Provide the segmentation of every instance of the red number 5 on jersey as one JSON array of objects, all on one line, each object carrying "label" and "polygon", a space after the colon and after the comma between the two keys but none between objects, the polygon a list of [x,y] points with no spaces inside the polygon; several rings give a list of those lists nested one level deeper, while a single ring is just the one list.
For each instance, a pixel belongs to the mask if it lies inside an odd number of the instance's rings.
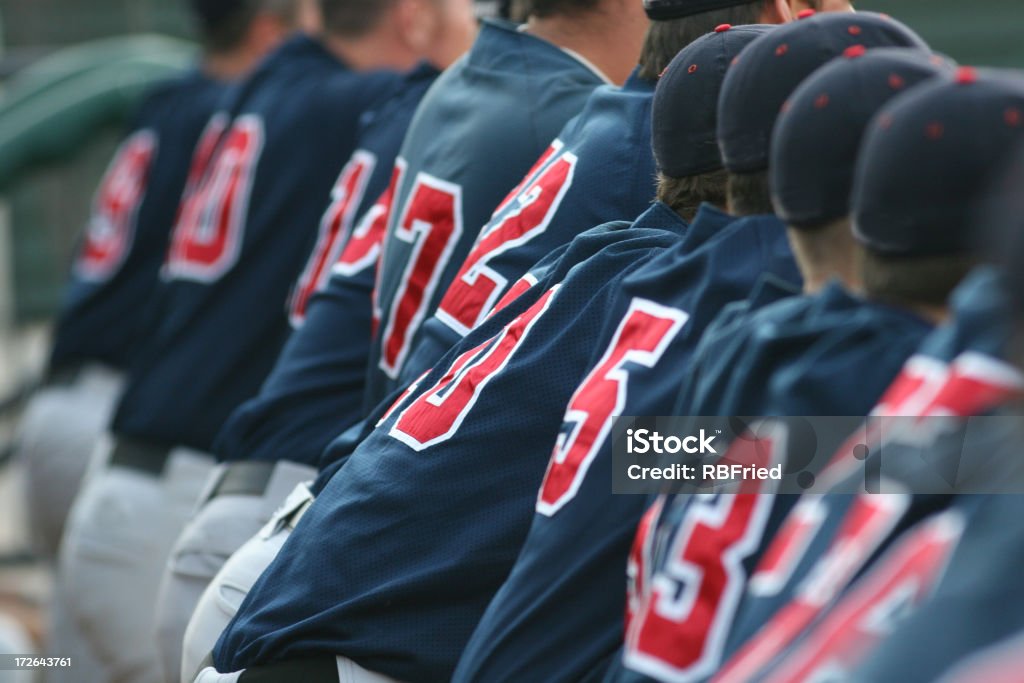
[{"label": "red number 5 on jersey", "polygon": [[570,401],[560,434],[540,490],[536,508],[539,513],[552,516],[574,497],[593,459],[600,450],[611,429],[613,417],[620,414],[626,403],[629,375],[626,365],[630,363],[649,368],[655,365],[689,318],[688,313],[660,305],[648,300],[636,298],[631,303],[603,357],[582,383]]},{"label": "red number 5 on jersey", "polygon": [[412,251],[391,305],[381,338],[381,357],[379,365],[388,377],[397,378],[408,353],[414,334],[424,318],[443,271],[463,230],[461,214],[461,187],[421,172],[416,178],[404,210],[393,234],[394,238],[412,245]]},{"label": "red number 5 on jersey", "polygon": [[192,193],[184,197],[172,238],[165,273],[167,277],[208,283],[218,280],[234,266],[240,252],[252,183],[264,142],[263,124],[258,116],[242,116],[235,122],[210,161],[208,171]]},{"label": "red number 5 on jersey", "polygon": [[122,144],[102,181],[94,200],[92,214],[75,267],[77,276],[85,280],[101,281],[111,278],[125,261],[134,238],[137,213],[144,197],[151,165],[156,153],[158,144],[157,136],[151,131],[143,130],[134,134]]}]

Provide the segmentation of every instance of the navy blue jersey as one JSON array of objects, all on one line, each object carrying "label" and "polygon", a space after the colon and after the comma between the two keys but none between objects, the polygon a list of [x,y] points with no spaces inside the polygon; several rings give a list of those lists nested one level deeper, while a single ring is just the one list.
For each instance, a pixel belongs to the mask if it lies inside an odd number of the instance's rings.
[{"label": "navy blue jersey", "polygon": [[131,370],[129,382],[114,419],[113,430],[132,436],[207,450],[226,418],[241,402],[257,393],[290,331],[286,309],[287,295],[312,247],[323,208],[341,168],[354,152],[359,118],[374,101],[395,85],[396,75],[381,73],[360,74],[348,70],[316,40],[303,36],[292,39],[267,58],[250,78],[238,86],[228,107],[225,129],[195,189],[182,199],[164,270],[165,284],[159,326]]},{"label": "navy blue jersey", "polygon": [[623,87],[601,86],[593,92],[580,115],[569,121],[540,159],[484,226],[433,314],[414,338],[408,360],[402,368],[400,385],[408,383],[430,368],[452,346],[479,323],[512,283],[551,250],[570,241],[583,230],[615,220],[633,220],[649,207],[656,193],[656,169],[651,148],[651,105],[655,83],[633,74]]},{"label": "navy blue jersey", "polygon": [[223,98],[225,86],[196,71],[157,87],[144,101],[133,125],[133,132],[122,142],[94,197],[90,219],[77,252],[56,326],[50,366],[55,369],[92,360],[119,369],[127,369],[134,353],[147,334],[151,303],[178,204],[187,182],[192,154],[206,125]]},{"label": "navy blue jersey", "polygon": [[[582,378],[617,288],[644,260],[676,243],[686,224],[659,204],[628,229],[596,231],[581,240],[607,246],[572,269],[560,284],[554,271],[527,294],[501,310],[456,345],[356,450],[322,491],[271,567],[264,573],[219,642],[214,656],[219,669],[227,672],[259,663],[321,651],[347,656],[369,669],[410,682],[448,680],[473,628],[512,567],[529,527],[535,497],[570,394]],[[521,310],[510,322],[495,330],[502,320]]]},{"label": "navy blue jersey", "polygon": [[288,460],[314,465],[333,438],[360,418],[370,344],[372,312],[371,300],[386,208],[391,196],[386,194],[399,148],[419,101],[440,72],[425,63],[409,74],[392,98],[364,115],[358,139],[358,148],[344,168],[332,194],[332,202],[322,220],[320,236],[290,299],[291,320],[298,328],[289,339],[258,396],[241,405],[223,427],[213,448],[223,459]]},{"label": "navy blue jersey", "polygon": [[[924,541],[933,551],[915,579],[924,588],[936,579],[956,541],[955,526],[944,513],[951,501],[950,495],[930,494],[833,494],[803,496],[793,507],[748,584],[725,648],[733,653],[725,668],[726,680],[750,680],[790,657],[787,646],[802,653],[797,661],[813,668],[826,661],[837,670],[857,665],[866,635],[852,629],[846,636],[847,651],[839,654],[814,635],[826,633],[843,615],[883,604],[891,595],[858,592],[850,583],[877,562],[882,576],[900,569],[901,551],[882,554],[895,538],[909,539],[905,547],[916,547]],[[1019,389],[1019,374],[997,358],[1008,338],[1004,298],[995,287],[992,272],[980,272],[960,286],[953,298],[954,320],[936,330],[910,359],[872,412],[876,415],[931,416],[966,416],[986,412]],[[865,465],[848,457],[848,464],[841,461],[830,466],[822,482],[850,477],[863,480]],[[890,462],[921,462],[916,452],[900,457],[900,442],[883,443],[883,451]],[[951,453],[959,453],[959,440],[955,434],[943,434],[932,450],[939,454],[947,443]],[[849,589],[843,610],[829,609],[832,602]],[[859,584],[871,588],[871,580]],[[904,603],[900,612],[910,611]]]},{"label": "navy blue jersey", "polygon": [[[925,603],[872,648],[851,679],[884,683],[911,680],[936,680],[975,651],[1001,641],[1024,629],[1024,583],[1020,579],[1020,569],[1024,556],[1024,497],[1017,495],[964,496],[953,503],[950,514],[963,514],[963,535],[933,593]],[[1020,676],[1020,649],[1014,669],[987,669],[986,674],[957,680],[981,681],[1014,680]],[[1013,458],[1019,462],[1019,446],[1022,435],[1019,431],[999,444],[987,443],[990,438],[979,444],[967,443],[968,447],[991,449],[995,447],[1014,451]]]},{"label": "navy blue jersey", "polygon": [[782,224],[770,215],[735,220],[705,204],[680,243],[645,264],[625,280],[612,306],[589,372],[572,397],[537,500],[533,524],[513,571],[493,600],[468,645],[455,676],[456,681],[493,681],[516,680],[577,681],[597,672],[622,641],[624,603],[622,590],[630,544],[647,503],[642,496],[612,496],[611,423],[615,415],[663,415],[671,412],[693,350],[706,327],[726,303],[746,297],[764,272],[797,284],[800,280]]},{"label": "navy blue jersey", "polygon": [[[733,307],[709,329],[696,351],[684,403],[676,408],[683,415],[799,416],[804,415],[867,415],[930,329],[924,320],[905,311],[857,299],[833,282],[817,295],[790,297],[765,306]],[[727,633],[747,579],[798,496],[774,494],[772,481],[747,481],[731,494],[668,496],[657,503],[659,511],[637,544],[644,549],[630,599],[633,611],[615,681],[659,680],[667,675],[701,677],[713,675],[721,661]]]},{"label": "navy blue jersey", "polygon": [[375,299],[379,324],[371,351],[365,406],[369,411],[398,386],[397,380],[423,322],[431,316],[492,212],[526,173],[567,122],[581,111],[588,96],[603,79],[575,56],[506,22],[486,21],[469,53],[445,72],[427,94],[410,127],[396,165],[396,191],[385,238]]}]

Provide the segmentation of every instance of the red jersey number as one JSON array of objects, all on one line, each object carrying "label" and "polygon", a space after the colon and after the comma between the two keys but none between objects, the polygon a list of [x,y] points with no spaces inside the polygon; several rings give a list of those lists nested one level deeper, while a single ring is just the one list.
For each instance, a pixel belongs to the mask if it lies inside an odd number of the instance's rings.
[{"label": "red jersey number", "polygon": [[338,258],[350,234],[356,211],[362,202],[366,188],[376,166],[376,157],[371,153],[358,149],[342,171],[331,193],[331,203],[321,222],[317,241],[309,260],[294,290],[289,303],[289,316],[293,326],[300,326],[305,318],[306,307],[311,296],[325,285],[330,273],[330,267]]},{"label": "red jersey number", "polygon": [[[750,480],[740,483],[735,493],[693,495],[679,527],[669,542],[666,562],[649,577],[636,605],[625,640],[624,661],[630,669],[662,680],[679,681],[701,680],[714,672],[718,665],[726,637],[746,583],[743,561],[759,547],[774,497],[769,482]],[[756,439],[736,439],[722,459],[721,463],[765,466],[778,459],[778,454],[784,451],[785,437],[784,427],[771,427]],[[658,531],[652,521],[645,531],[649,535]]]},{"label": "red jersey number", "polygon": [[166,269],[168,277],[209,283],[217,281],[233,267],[239,255],[252,185],[264,141],[263,123],[259,117],[250,115],[238,118],[210,159],[208,170],[193,192],[184,198],[172,239]]},{"label": "red jersey number", "polygon": [[506,366],[540,317],[547,309],[558,287],[548,291],[532,306],[508,324],[498,336],[460,355],[440,380],[417,398],[400,414],[389,434],[418,452],[451,438],[457,431],[491,380]]},{"label": "red jersey number", "polygon": [[689,317],[685,312],[662,306],[651,301],[637,298],[632,301],[605,353],[597,365],[583,381],[570,401],[563,425],[540,490],[536,509],[540,513],[551,517],[574,497],[592,461],[608,437],[614,417],[620,414],[626,403],[629,375],[626,365],[631,363],[648,368],[653,368]]},{"label": "red jersey number", "polygon": [[394,238],[411,245],[411,253],[401,278],[401,283],[393,298],[380,340],[381,350],[380,368],[392,379],[397,378],[409,351],[414,335],[427,313],[430,302],[463,229],[461,218],[461,187],[421,172],[416,178],[404,211],[394,233]]},{"label": "red jersey number", "polygon": [[578,157],[569,152],[564,152],[524,181],[514,199],[505,201],[478,238],[472,250],[441,301],[436,316],[444,323],[463,336],[480,323],[489,313],[508,283],[507,278],[489,266],[490,262],[499,255],[529,242],[546,230],[572,183]]},{"label": "red jersey number", "polygon": [[134,240],[137,214],[145,195],[150,169],[158,147],[157,135],[149,130],[143,130],[134,134],[121,145],[103,179],[94,199],[92,213],[75,267],[76,275],[84,280],[103,281],[112,277],[125,261]]}]

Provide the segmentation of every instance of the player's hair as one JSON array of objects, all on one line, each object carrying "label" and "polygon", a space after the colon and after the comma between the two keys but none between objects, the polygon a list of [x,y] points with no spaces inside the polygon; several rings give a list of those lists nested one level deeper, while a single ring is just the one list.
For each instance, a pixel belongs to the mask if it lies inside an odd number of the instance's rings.
[{"label": "player's hair", "polygon": [[397,0],[319,0],[324,29],[331,35],[346,38],[358,38],[365,35],[374,29],[394,4]]},{"label": "player's hair", "polygon": [[238,8],[215,22],[199,22],[200,39],[206,52],[213,54],[223,54],[237,49],[243,42],[255,17],[263,12],[277,16],[289,25],[294,25],[298,18],[300,0],[246,0],[238,4]]},{"label": "player's hair", "polygon": [[602,0],[524,0],[520,5],[526,15],[541,18],[558,15],[569,15],[588,12],[599,6]]},{"label": "player's hair", "polygon": [[728,179],[727,194],[729,210],[733,215],[740,216],[771,214],[775,213],[771,198],[768,170],[763,170],[751,173],[730,173]]},{"label": "player's hair", "polygon": [[722,168],[708,173],[679,178],[671,177],[659,172],[657,187],[657,199],[666,204],[687,221],[693,219],[702,203],[707,202],[718,207],[724,207],[726,198],[726,173]]},{"label": "player's hair", "polygon": [[652,21],[646,35],[641,51],[639,77],[655,81],[665,69],[678,52],[702,36],[713,31],[720,24],[730,24],[736,26],[757,23],[765,4],[765,0],[754,0],[746,4],[713,10],[681,18],[664,21]]},{"label": "player's hair", "polygon": [[866,296],[873,300],[896,306],[907,307],[923,306],[934,307],[946,307],[950,295],[960,282],[978,263],[978,259],[971,254],[961,254],[930,256],[899,256],[887,255],[862,247],[858,247],[858,261]]}]

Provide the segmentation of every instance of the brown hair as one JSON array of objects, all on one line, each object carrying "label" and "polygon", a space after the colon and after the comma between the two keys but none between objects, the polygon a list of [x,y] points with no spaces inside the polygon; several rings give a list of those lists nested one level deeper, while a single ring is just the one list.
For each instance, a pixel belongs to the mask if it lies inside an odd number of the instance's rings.
[{"label": "brown hair", "polygon": [[657,199],[666,204],[687,221],[691,221],[702,203],[707,202],[719,207],[724,206],[726,198],[726,173],[723,169],[681,178],[675,178],[658,173]]}]

